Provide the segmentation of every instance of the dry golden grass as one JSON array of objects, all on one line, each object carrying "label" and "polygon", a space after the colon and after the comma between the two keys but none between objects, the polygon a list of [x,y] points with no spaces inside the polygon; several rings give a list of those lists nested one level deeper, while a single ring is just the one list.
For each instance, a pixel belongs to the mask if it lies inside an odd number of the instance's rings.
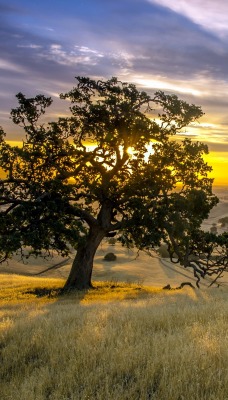
[{"label": "dry golden grass", "polygon": [[[30,278],[7,275],[1,275],[0,324],[1,353],[0,372],[0,400],[7,400],[136,400],[228,400],[228,306],[227,291],[223,289],[214,289],[202,291],[185,288],[179,291],[165,291],[146,288],[135,285],[97,284],[96,289],[76,295],[56,297],[55,290],[64,284],[61,280]],[[33,290],[38,288],[35,293],[47,295],[41,297],[35,296]]]}]

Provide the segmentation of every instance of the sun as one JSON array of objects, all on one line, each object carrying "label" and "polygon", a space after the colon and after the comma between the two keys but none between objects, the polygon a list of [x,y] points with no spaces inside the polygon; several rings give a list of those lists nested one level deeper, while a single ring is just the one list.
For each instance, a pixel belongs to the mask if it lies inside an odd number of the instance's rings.
[{"label": "sun", "polygon": [[[144,158],[147,163],[149,159],[150,154],[151,155],[154,154],[153,142],[148,142],[150,143],[145,144],[146,152],[144,154]],[[137,152],[134,147],[128,147],[127,152],[132,158],[135,157],[136,157]]]}]

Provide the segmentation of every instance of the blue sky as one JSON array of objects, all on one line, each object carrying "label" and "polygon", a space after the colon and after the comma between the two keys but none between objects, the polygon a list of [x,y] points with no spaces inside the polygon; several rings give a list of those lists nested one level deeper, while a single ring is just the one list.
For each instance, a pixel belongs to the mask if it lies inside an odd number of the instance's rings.
[{"label": "blue sky", "polygon": [[209,149],[224,161],[228,149],[228,2],[224,0],[136,0],[43,0],[38,1],[24,0],[0,1],[0,124],[9,134],[8,138],[15,140],[19,139],[20,133],[9,120],[9,110],[16,105],[15,94],[21,91],[29,97],[39,93],[53,96],[54,104],[49,113],[50,118],[65,114],[68,105],[58,99],[58,94],[71,88],[75,83],[74,77],[79,75],[105,79],[115,76],[124,81],[136,83],[138,87],[151,93],[158,89],[173,93],[187,101],[201,106],[206,114],[203,118],[201,125],[189,128],[186,134],[208,143]]}]

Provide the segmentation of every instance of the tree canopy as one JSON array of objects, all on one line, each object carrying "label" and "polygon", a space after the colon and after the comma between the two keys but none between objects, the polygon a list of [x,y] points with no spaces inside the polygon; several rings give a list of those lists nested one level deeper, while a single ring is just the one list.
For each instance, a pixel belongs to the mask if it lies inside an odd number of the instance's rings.
[{"label": "tree canopy", "polygon": [[[152,97],[143,91],[139,91],[134,84],[123,83],[114,78],[104,81],[95,81],[89,78],[77,77],[77,85],[69,93],[59,95],[61,99],[70,101],[70,115],[48,123],[41,123],[40,119],[52,102],[51,98],[40,95],[29,99],[21,93],[17,94],[19,106],[10,112],[14,123],[23,127],[26,134],[21,148],[7,144],[4,131],[0,131],[0,168],[6,173],[6,178],[0,180],[0,250],[3,261],[19,250],[22,256],[49,254],[53,249],[65,256],[73,249],[77,251],[65,289],[91,287],[91,281],[94,255],[103,238],[116,235],[123,245],[150,250],[156,248],[163,242],[167,243],[171,258],[186,267],[192,267],[198,281],[207,274],[218,274],[227,262],[227,249],[225,237],[218,239],[215,235],[207,236],[200,230],[201,224],[218,200],[212,192],[212,179],[207,177],[211,169],[204,160],[203,155],[208,152],[207,145],[186,138],[181,141],[176,135],[182,132],[184,128],[198,120],[203,114],[201,107],[187,104],[176,96],[159,91]],[[219,257],[213,259],[210,245],[214,248],[215,244],[221,250]],[[221,253],[224,260],[221,265]]]}]

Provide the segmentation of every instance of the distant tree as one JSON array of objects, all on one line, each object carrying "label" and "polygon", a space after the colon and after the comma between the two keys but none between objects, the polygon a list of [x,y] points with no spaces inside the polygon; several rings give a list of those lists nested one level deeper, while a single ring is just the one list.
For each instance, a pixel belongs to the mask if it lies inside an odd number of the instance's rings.
[{"label": "distant tree", "polygon": [[[211,168],[205,163],[203,156],[207,151],[207,145],[187,139],[175,141],[173,136],[203,115],[201,108],[178,99],[176,95],[167,95],[160,91],[156,92],[153,98],[143,91],[139,91],[133,84],[122,83],[115,78],[105,81],[95,81],[88,78],[77,77],[77,86],[60,98],[71,102],[71,115],[46,124],[40,124],[39,119],[53,100],[42,95],[27,99],[21,92],[16,96],[20,105],[11,112],[13,122],[23,127],[26,134],[22,148],[10,146],[5,140],[5,133],[1,130],[1,144],[0,167],[8,176],[0,181],[0,248],[3,261],[19,250],[22,257],[51,254],[52,249],[63,255],[67,255],[72,247],[77,250],[64,290],[91,288],[94,255],[103,238],[115,236],[124,245],[150,250],[158,247],[162,242],[166,242],[172,259],[173,253],[184,266],[191,266],[198,280],[207,273],[206,268],[198,263],[189,262],[189,257],[196,249],[201,235],[200,226],[218,200],[212,193],[212,181],[207,175]],[[152,151],[148,157],[148,145],[152,145]]]},{"label": "distant tree", "polygon": [[218,221],[220,224],[221,222],[221,226],[224,227],[228,224],[228,217],[224,217],[222,219],[221,217]]},{"label": "distant tree", "polygon": [[213,223],[211,229],[210,227],[210,232],[216,234],[217,232],[217,228],[216,223]]}]

